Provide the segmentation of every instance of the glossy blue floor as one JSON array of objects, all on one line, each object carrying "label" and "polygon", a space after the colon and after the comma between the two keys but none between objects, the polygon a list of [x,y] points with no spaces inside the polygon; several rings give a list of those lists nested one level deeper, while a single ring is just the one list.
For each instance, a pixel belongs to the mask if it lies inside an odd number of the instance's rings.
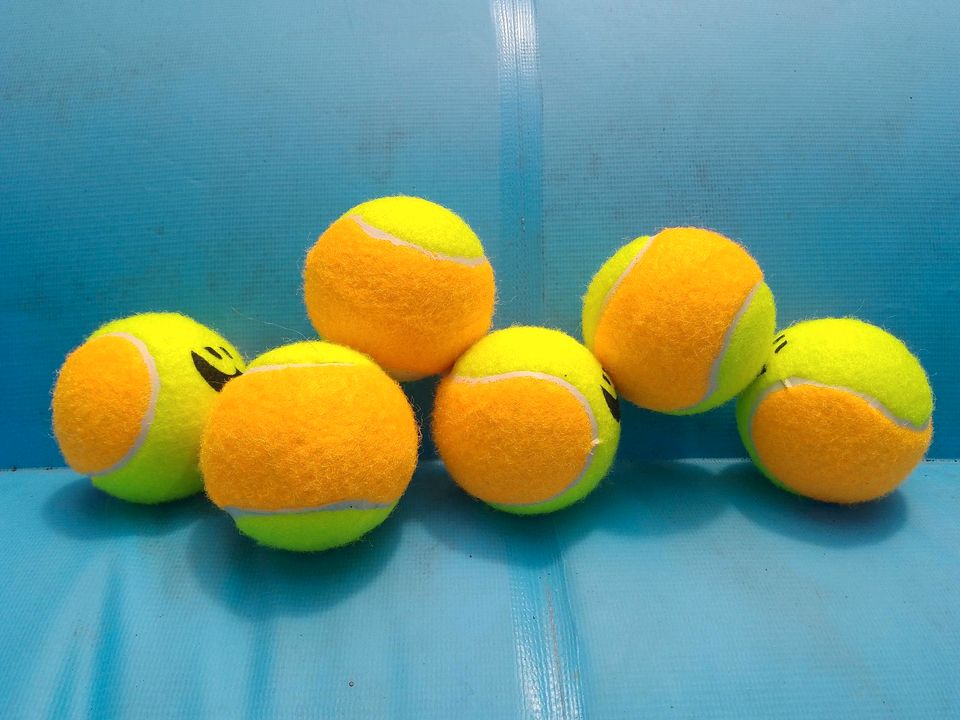
[{"label": "glossy blue floor", "polygon": [[551,516],[521,519],[492,511],[461,494],[436,461],[423,464],[393,518],[362,542],[339,551],[305,557],[262,549],[236,533],[229,518],[200,497],[167,506],[141,507],[115,501],[67,470],[0,472],[2,567],[0,590],[0,717],[23,717],[308,717],[539,718],[594,717],[803,718],[957,717],[960,707],[960,463],[926,462],[898,492],[880,502],[852,508],[828,506],[793,497],[769,485],[744,461],[703,461],[652,465],[622,464],[586,502]]}]

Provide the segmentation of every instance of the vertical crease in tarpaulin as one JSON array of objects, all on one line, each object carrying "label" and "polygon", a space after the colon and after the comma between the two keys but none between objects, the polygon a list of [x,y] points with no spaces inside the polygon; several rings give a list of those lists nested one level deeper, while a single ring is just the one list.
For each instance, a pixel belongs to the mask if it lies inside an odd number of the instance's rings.
[{"label": "vertical crease in tarpaulin", "polygon": [[544,305],[542,212],[543,208],[542,177],[543,157],[542,98],[539,49],[536,20],[536,3],[532,0],[491,0],[491,10],[497,38],[499,91],[501,115],[500,150],[500,242],[496,250],[500,266],[511,270],[509,276],[516,278],[515,285],[501,288],[498,306],[498,325],[542,323],[544,319]]},{"label": "vertical crease in tarpaulin", "polygon": [[581,680],[584,673],[575,619],[570,600],[562,544],[550,517],[550,528],[541,525],[542,534],[536,532],[515,537],[503,549],[510,567],[511,615],[517,677],[521,695],[522,717],[540,720],[570,720],[582,718],[586,713]]},{"label": "vertical crease in tarpaulin", "polygon": [[[515,285],[500,288],[497,325],[542,323],[544,319],[543,195],[542,180],[543,156],[542,97],[535,0],[491,0],[491,10],[497,38],[501,120],[500,147],[500,196],[501,228],[496,260],[516,278]],[[523,717],[547,720],[581,718],[584,712],[581,682],[580,652],[575,623],[569,599],[561,545],[555,533],[505,547],[511,566],[511,614],[517,674]]]}]

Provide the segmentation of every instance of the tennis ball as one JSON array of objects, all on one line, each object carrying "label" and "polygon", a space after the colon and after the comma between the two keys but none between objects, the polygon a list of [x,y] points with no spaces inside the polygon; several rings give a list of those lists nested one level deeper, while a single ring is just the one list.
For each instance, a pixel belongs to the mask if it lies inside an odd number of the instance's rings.
[{"label": "tennis ball", "polygon": [[313,341],[281,346],[254,359],[244,375],[224,389],[211,413],[202,438],[201,465],[209,498],[233,517],[239,530],[266,546],[296,551],[322,550],[350,543],[383,522],[392,511],[411,479],[416,464],[419,436],[412,409],[399,385],[362,353],[330,343]]},{"label": "tennis ball", "polygon": [[322,234],[308,254],[304,270],[305,303],[313,325],[322,338],[358,349],[370,356],[397,380],[408,380],[444,372],[470,346],[488,331],[493,314],[495,290],[493,272],[478,237],[458,215],[438,205],[418,197],[385,197],[360,204],[345,213]]},{"label": "tennis ball", "polygon": [[116,497],[137,503],[159,503],[192,495],[203,488],[197,460],[202,427],[219,391],[245,368],[241,355],[221,335],[187,317],[173,313],[146,313],[104,324],[66,358],[56,381],[52,403],[54,433],[67,464],[77,472],[91,476],[93,485]]},{"label": "tennis ball", "polygon": [[639,237],[616,252],[596,273],[584,299],[582,319],[585,340],[624,397],[640,407],[671,414],[694,414],[714,408],[733,398],[758,374],[775,328],[775,303],[758,265],[742,246],[717,233],[699,228],[668,228],[655,235]]},{"label": "tennis ball", "polygon": [[433,435],[440,455],[453,479],[468,493],[498,509],[517,514],[535,514],[555,511],[577,502],[593,490],[612,465],[619,438],[619,408],[616,391],[589,350],[563,332],[537,327],[512,327],[488,335],[467,351],[438,386],[433,417]]},{"label": "tennis ball", "polygon": [[854,318],[814,320],[798,323],[776,336],[762,373],[738,399],[736,413],[740,435],[754,463],[775,484],[794,493],[827,502],[856,503],[874,499],[892,492],[921,460],[931,442],[933,397],[925,372],[918,361],[900,340],[879,328]]}]

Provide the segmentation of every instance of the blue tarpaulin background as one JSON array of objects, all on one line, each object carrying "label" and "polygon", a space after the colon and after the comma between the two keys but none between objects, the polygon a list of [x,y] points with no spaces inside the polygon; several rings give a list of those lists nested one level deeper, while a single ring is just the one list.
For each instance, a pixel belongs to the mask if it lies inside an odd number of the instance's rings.
[{"label": "blue tarpaulin background", "polygon": [[[674,224],[708,225],[743,242],[760,261],[778,301],[780,326],[818,315],[857,315],[901,336],[926,365],[937,400],[932,458],[960,457],[960,387],[955,374],[960,336],[960,45],[956,2],[582,2],[534,0],[353,2],[69,2],[9,0],[0,11],[0,457],[0,468],[62,466],[49,424],[49,390],[64,354],[107,319],[145,310],[180,310],[224,332],[247,356],[312,333],[300,300],[301,261],[314,238],[345,209],[371,196],[420,194],[459,211],[482,237],[499,280],[496,325],[547,324],[578,335],[580,298],[598,265],[625,240]],[[650,464],[685,458],[743,457],[729,406],[695,418],[669,418],[626,407],[619,469],[593,498],[566,513],[539,519],[506,518],[466,499],[428,458],[394,519],[358,546],[312,559],[259,551],[201,498],[166,508],[141,509],[112,501],[66,470],[1,473],[0,714],[4,717],[699,717],[956,717],[960,712],[960,576],[958,470],[954,462],[927,463],[896,495],[860,509],[829,508],[778,493],[740,461]],[[422,415],[429,413],[432,381],[408,387]]]},{"label": "blue tarpaulin background", "polygon": [[[548,2],[179,2],[139,5],[105,1],[68,3],[8,1],[0,28],[0,238],[2,345],[0,467],[56,465],[61,461],[49,431],[49,390],[62,356],[107,319],[145,310],[179,310],[219,329],[248,355],[312,332],[302,305],[300,271],[306,250],[329,223],[358,201],[387,194],[419,194],[456,209],[484,240],[500,286],[496,324],[549,324],[579,336],[580,299],[599,264],[626,240],[670,225],[695,224],[717,229],[743,242],[760,261],[778,301],[780,325],[822,315],[857,315],[902,337],[928,368],[937,397],[933,458],[960,456],[960,386],[955,381],[956,352],[960,344],[960,96],[957,4],[692,2],[658,4]],[[691,420],[628,411],[622,451],[636,458],[738,456],[742,454],[729,407]],[[413,387],[419,405],[429,406],[431,385]]]}]

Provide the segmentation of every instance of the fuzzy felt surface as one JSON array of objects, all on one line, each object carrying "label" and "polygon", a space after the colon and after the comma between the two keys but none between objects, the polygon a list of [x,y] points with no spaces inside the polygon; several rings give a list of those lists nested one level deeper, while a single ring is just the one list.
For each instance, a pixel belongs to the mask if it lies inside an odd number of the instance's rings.
[{"label": "fuzzy felt surface", "polygon": [[483,258],[484,250],[480,240],[469,225],[456,213],[438,204],[419,197],[405,196],[391,196],[371,200],[360,204],[345,213],[343,217],[359,216],[369,224],[383,231],[427,250],[442,254],[468,258]]},{"label": "fuzzy felt surface", "polygon": [[[493,271],[472,231],[452,213],[427,213],[422,217],[409,210],[393,216],[390,203],[383,207],[376,204],[372,207],[359,206],[369,226],[365,227],[356,221],[357,212],[347,213],[322,234],[308,254],[304,269],[304,298],[310,318],[320,337],[364,351],[397,379],[410,379],[445,372],[467,348],[489,331],[496,295]],[[380,235],[388,232],[393,241]]]},{"label": "fuzzy felt surface", "polygon": [[464,490],[485,502],[510,505],[539,503],[554,498],[574,483],[590,462],[596,440],[593,420],[579,400],[564,386],[539,377],[506,376],[489,382],[473,383],[457,377],[446,377],[437,393],[434,431],[440,453],[451,475]]},{"label": "fuzzy felt surface", "polygon": [[765,395],[754,412],[750,427],[750,437],[753,451],[766,473],[780,484],[798,494],[819,500],[838,503],[857,503],[875,499],[890,493],[903,481],[923,458],[932,438],[932,425],[928,424],[921,430],[899,425],[859,396],[845,390],[809,384],[801,384],[775,390]]},{"label": "fuzzy felt surface", "polygon": [[775,330],[775,305],[773,295],[766,283],[760,283],[732,328],[732,334],[718,363],[714,363],[713,391],[702,401],[695,406],[677,411],[673,414],[689,415],[710,410],[729,401],[744,389],[757,375],[769,352],[769,343],[762,340],[773,337]]},{"label": "fuzzy felt surface", "polygon": [[[625,398],[642,407],[662,412],[679,413],[700,412],[727,401],[755,376],[774,325],[774,307],[768,289],[757,294],[763,280],[762,270],[742,246],[715,232],[697,228],[669,228],[650,238],[641,237],[623,247],[599,270],[586,294],[583,311],[584,338]],[[734,324],[745,319],[750,321],[739,333]],[[731,361],[723,366],[723,354],[733,353]],[[755,308],[744,304],[757,298]],[[734,376],[723,372],[735,368]]]},{"label": "fuzzy felt surface", "polygon": [[352,543],[383,522],[395,508],[396,502],[383,508],[355,510],[350,509],[279,515],[249,515],[236,518],[236,526],[243,533],[265,546],[297,552],[310,552],[326,550]]},{"label": "fuzzy felt surface", "polygon": [[597,361],[585,347],[560,331],[534,327],[512,327],[487,335],[464,355],[438,389],[433,418],[434,440],[451,476],[469,492],[504,510],[520,514],[546,513],[567,506],[585,497],[607,473],[615,456],[620,430],[616,391]]},{"label": "fuzzy felt surface", "polygon": [[53,428],[62,453],[71,468],[83,474],[101,473],[121,463],[136,445],[148,427],[148,413],[152,410],[155,399],[151,368],[152,358],[144,358],[137,346],[129,338],[119,335],[108,335],[92,339],[70,353],[63,365],[58,376],[52,402]]},{"label": "fuzzy felt surface", "polygon": [[249,365],[250,370],[278,365],[342,364],[378,368],[375,362],[366,354],[345,346],[323,341],[309,340],[287,344],[268,350],[251,361]]},{"label": "fuzzy felt surface", "polygon": [[585,345],[589,348],[594,347],[597,325],[611,292],[640,253],[644,251],[652,236],[640,236],[622,246],[604,263],[591,280],[584,298],[584,304],[582,314],[582,333]]},{"label": "fuzzy felt surface", "polygon": [[308,342],[266,353],[251,364],[250,370],[241,378],[230,383],[220,395],[204,431],[201,458],[207,494],[218,507],[253,512],[309,510],[341,502],[362,502],[375,505],[393,505],[407,487],[415,467],[419,436],[412,409],[399,385],[366,358],[351,359],[357,353],[322,342]]},{"label": "fuzzy felt surface", "polygon": [[[153,418],[142,445],[119,469],[91,477],[95,486],[119,498],[138,503],[155,503],[178,499],[198,492],[202,487],[198,464],[200,434],[217,393],[198,368],[204,367],[208,376],[230,377],[245,368],[241,354],[222,336],[188,317],[174,313],[146,313],[110,322],[98,329],[87,342],[103,348],[104,336],[129,335],[141,342],[154,362],[159,383]],[[131,376],[115,369],[112,359],[101,357],[99,371],[87,366],[83,382],[68,372],[71,406],[89,405],[83,416],[74,414],[69,421],[56,410],[63,400],[59,379],[54,391],[54,430],[58,438],[72,436],[66,446],[76,445],[78,438],[92,447],[115,444],[116,440],[105,433],[107,427],[126,427],[125,437],[133,436],[139,419],[120,398],[129,397]],[[69,358],[62,373],[71,365]],[[122,417],[112,417],[119,410]]]},{"label": "fuzzy felt surface", "polygon": [[737,423],[742,440],[755,463],[771,480],[789,490],[823,500],[846,503],[862,502],[887,494],[905,478],[924,455],[932,437],[933,394],[921,364],[898,338],[875,326],[852,318],[830,318],[801,322],[779,333],[771,344],[763,372],[737,400]]},{"label": "fuzzy felt surface", "polygon": [[749,411],[758,396],[770,385],[792,377],[815,381],[826,385],[846,387],[879,401],[895,416],[920,427],[931,418],[934,402],[932,390],[925,372],[919,361],[899,339],[881,328],[854,318],[824,318],[800,322],[780,332],[768,346],[765,361],[765,371],[749,386],[738,400],[738,413]]}]

